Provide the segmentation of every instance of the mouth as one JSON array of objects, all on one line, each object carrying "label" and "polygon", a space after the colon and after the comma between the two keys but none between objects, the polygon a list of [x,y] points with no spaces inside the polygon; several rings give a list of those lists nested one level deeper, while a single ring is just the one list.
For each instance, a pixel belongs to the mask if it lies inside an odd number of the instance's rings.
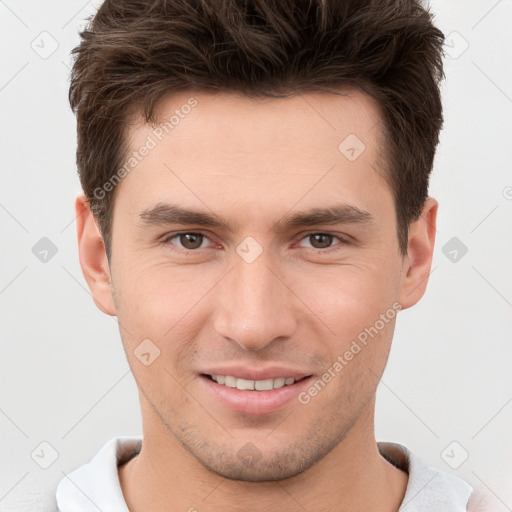
[{"label": "mouth", "polygon": [[291,405],[292,400],[309,385],[313,375],[290,377],[279,376],[257,380],[246,379],[227,375],[201,373],[199,382],[208,402],[217,404],[234,412],[249,415],[264,415],[277,412]]},{"label": "mouth", "polygon": [[261,380],[252,380],[240,378],[228,375],[217,375],[201,374],[205,377],[220,385],[240,390],[259,391],[267,391],[293,385],[298,382],[311,376],[297,378],[289,377],[287,378],[283,377],[279,377]]}]

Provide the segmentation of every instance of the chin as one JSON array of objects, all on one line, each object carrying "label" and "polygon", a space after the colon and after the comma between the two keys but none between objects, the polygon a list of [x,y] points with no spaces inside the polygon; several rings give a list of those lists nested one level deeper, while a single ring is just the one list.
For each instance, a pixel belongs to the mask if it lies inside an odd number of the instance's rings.
[{"label": "chin", "polygon": [[333,448],[332,443],[307,442],[305,437],[301,442],[297,441],[286,447],[281,446],[271,450],[269,446],[263,446],[261,450],[250,441],[246,442],[242,447],[237,449],[230,445],[199,447],[195,445],[187,447],[189,451],[203,466],[214,474],[233,481],[252,482],[273,482],[292,478],[304,472],[324,457]]},{"label": "chin", "polygon": [[218,463],[213,466],[202,461],[203,465],[209,470],[217,475],[229,480],[245,482],[270,482],[281,481],[298,475],[308,468],[298,464],[280,465],[261,459],[259,462],[251,464],[237,460],[233,460],[231,464],[220,466]]}]

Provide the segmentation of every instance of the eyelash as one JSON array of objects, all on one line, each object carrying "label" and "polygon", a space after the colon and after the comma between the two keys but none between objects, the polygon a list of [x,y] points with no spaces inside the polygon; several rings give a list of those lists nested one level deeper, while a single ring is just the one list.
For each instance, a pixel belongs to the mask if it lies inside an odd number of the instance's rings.
[{"label": "eyelash", "polygon": [[[301,241],[314,235],[328,235],[339,240],[339,243],[324,249],[319,249],[312,247],[307,247],[305,248],[316,252],[329,253],[339,249],[339,246],[343,246],[348,244],[348,240],[343,238],[339,235],[332,233],[320,231],[316,231],[304,235],[300,240]],[[201,232],[191,231],[182,231],[180,232],[170,233],[162,239],[162,244],[168,246],[173,239],[178,238],[182,235],[190,234],[195,235],[200,235],[211,241],[207,235]],[[180,253],[198,253],[202,250],[201,248],[195,249],[178,248],[170,250]]]}]

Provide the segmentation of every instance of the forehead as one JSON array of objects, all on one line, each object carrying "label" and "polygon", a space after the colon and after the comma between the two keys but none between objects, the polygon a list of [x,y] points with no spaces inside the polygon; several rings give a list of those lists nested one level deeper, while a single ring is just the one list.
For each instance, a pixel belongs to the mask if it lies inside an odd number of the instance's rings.
[{"label": "forehead", "polygon": [[157,108],[155,125],[145,124],[141,117],[130,126],[127,135],[133,165],[118,188],[125,189],[134,204],[146,209],[149,198],[155,203],[186,196],[198,205],[203,202],[229,198],[230,204],[251,202],[262,207],[270,205],[275,196],[290,206],[304,195],[302,202],[318,203],[319,196],[351,193],[369,198],[382,193],[389,195],[390,191],[384,179],[383,139],[380,113],[377,103],[367,95],[356,90],[347,90],[334,94],[326,92],[311,92],[283,98],[254,98],[232,93],[181,92],[170,95],[161,101]]},{"label": "forehead", "polygon": [[[156,131],[158,136],[170,136],[177,141],[190,136],[192,130],[194,138],[204,144],[215,143],[215,136],[230,136],[226,142],[236,143],[239,150],[250,150],[254,148],[253,142],[291,145],[292,139],[308,138],[314,146],[319,141],[325,146],[335,144],[345,134],[353,133],[362,139],[372,137],[379,134],[381,120],[378,103],[368,95],[356,89],[348,89],[330,92],[318,91],[277,98],[261,97],[256,98],[230,92],[212,93],[197,91],[173,93],[162,99],[155,108],[156,128],[145,125],[140,114],[128,134],[129,141],[136,145],[148,132]],[[329,132],[332,137],[324,137]]]}]

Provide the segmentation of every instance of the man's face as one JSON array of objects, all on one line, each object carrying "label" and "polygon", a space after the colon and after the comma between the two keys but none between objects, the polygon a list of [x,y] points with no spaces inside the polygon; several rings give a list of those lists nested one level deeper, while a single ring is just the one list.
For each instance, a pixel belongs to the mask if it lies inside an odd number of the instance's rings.
[{"label": "man's face", "polygon": [[[115,307],[127,356],[140,391],[145,429],[164,441],[172,435],[203,465],[228,478],[257,481],[287,478],[308,468],[332,450],[351,431],[371,425],[374,395],[388,356],[401,289],[404,258],[399,254],[392,192],[385,180],[381,150],[384,143],[378,110],[371,99],[359,92],[341,96],[318,92],[282,99],[255,99],[225,94],[177,94],[165,100],[159,108],[160,121],[166,122],[177,108],[181,114],[169,133],[141,123],[130,128],[130,151],[151,148],[118,186],[113,213],[111,275]],[[166,205],[199,212],[223,222],[212,226],[176,217]],[[298,214],[337,208],[342,215],[334,224],[320,218],[294,223],[288,222]],[[181,108],[192,95],[198,103],[192,108]],[[211,375],[239,377],[245,380],[212,379]],[[303,380],[276,388],[291,378]],[[262,390],[237,389],[254,385]]]}]

